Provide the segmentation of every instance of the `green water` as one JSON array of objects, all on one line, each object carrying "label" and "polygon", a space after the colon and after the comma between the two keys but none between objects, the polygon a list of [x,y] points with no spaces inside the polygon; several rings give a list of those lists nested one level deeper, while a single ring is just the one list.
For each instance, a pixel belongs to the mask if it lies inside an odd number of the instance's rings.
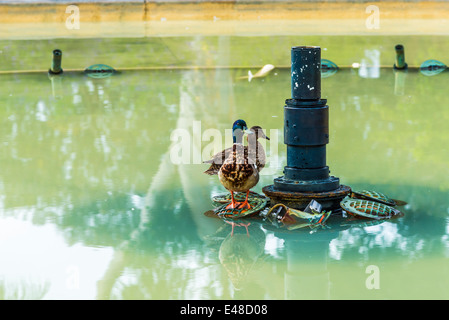
[{"label": "green water", "polygon": [[261,66],[268,63],[276,65],[290,65],[290,48],[299,44],[316,45],[322,47],[322,58],[328,59],[340,66],[347,66],[364,59],[367,51],[376,50],[380,52],[380,65],[393,66],[395,59],[395,46],[399,43],[404,45],[406,62],[411,66],[419,66],[424,60],[435,59],[449,65],[446,53],[449,49],[449,44],[446,36],[368,36],[313,36],[309,35],[287,36],[204,36],[128,38],[76,39],[8,40],[0,40],[0,70],[45,70],[50,67],[52,51],[57,48],[62,50],[62,67],[69,69],[82,69],[94,64],[101,63],[117,68],[188,66]]},{"label": "green water", "polygon": [[[357,70],[343,70],[322,81],[322,97],[327,99],[330,107],[330,143],[327,148],[327,161],[333,175],[354,189],[373,189],[408,202],[403,217],[375,225],[329,223],[330,229],[285,234],[254,221],[249,226],[249,238],[244,228],[238,226],[231,238],[231,226],[217,219],[206,217],[203,213],[212,208],[210,196],[227,192],[216,178],[201,173],[208,167],[196,162],[211,142],[200,135],[208,130],[224,133],[236,118],[244,118],[251,125],[261,125],[272,138],[267,146],[268,164],[255,191],[259,192],[282,172],[286,157],[282,134],[284,100],[290,97],[290,70],[275,69],[264,79],[236,80],[247,73],[248,69],[224,69],[215,70],[141,71],[126,72],[103,79],[93,79],[73,72],[50,81],[46,73],[0,75],[0,299],[294,299],[301,298],[340,299],[449,299],[449,213],[448,146],[447,71],[431,78],[410,70],[402,79],[390,69],[370,70],[372,78],[363,78]],[[236,39],[213,39],[222,50],[198,56],[197,60],[207,61],[209,55],[228,66],[235,57],[229,45]],[[172,152],[175,130],[189,133],[185,144],[190,153],[188,163],[176,164]],[[88,63],[120,64],[120,61],[93,61]],[[212,40],[192,39],[198,45],[205,45]],[[377,271],[376,283],[372,279],[372,265]],[[384,49],[377,48],[386,62]],[[347,43],[358,43],[349,36]],[[382,43],[396,41],[387,37]],[[371,38],[371,50],[377,49]]]}]

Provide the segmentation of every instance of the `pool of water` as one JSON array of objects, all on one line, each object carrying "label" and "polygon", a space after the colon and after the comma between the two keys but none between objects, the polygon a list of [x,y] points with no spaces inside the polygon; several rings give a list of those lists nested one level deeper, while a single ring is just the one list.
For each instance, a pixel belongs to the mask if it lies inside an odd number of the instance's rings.
[{"label": "pool of water", "polygon": [[[242,118],[250,125],[262,125],[271,139],[267,146],[268,163],[254,191],[258,192],[281,174],[286,158],[282,134],[284,100],[290,97],[290,71],[277,67],[267,77],[246,81],[247,68],[124,71],[105,79],[94,79],[77,72],[66,72],[63,76],[50,79],[46,72],[0,74],[0,299],[321,299],[449,299],[449,187],[448,146],[447,71],[429,78],[415,70],[398,74],[390,68],[379,68],[386,60],[384,44],[397,41],[386,36],[378,46],[371,37],[369,48],[352,57],[348,48],[339,63],[360,62],[360,69],[343,69],[322,81],[322,97],[327,99],[330,107],[330,143],[327,148],[327,162],[333,175],[355,190],[366,189],[376,190],[407,202],[402,217],[377,224],[351,223],[338,219],[329,222],[329,229],[286,233],[252,219],[248,237],[244,228],[238,226],[231,237],[231,226],[220,220],[205,216],[204,212],[212,208],[211,197],[226,192],[217,179],[201,173],[208,167],[200,161],[229,140],[225,135],[235,119]],[[205,47],[202,55],[185,57],[186,64],[231,66],[236,58],[230,44],[242,39],[224,38],[190,39],[196,46]],[[125,40],[117,41],[118,56],[126,60],[114,59],[110,52],[95,62],[125,67],[127,62],[138,63],[123,53]],[[10,58],[4,70],[32,69],[32,60]],[[12,57],[21,57],[23,52],[14,51],[14,41],[3,42],[3,53],[12,50]],[[286,45],[284,59],[268,49],[265,54],[288,64],[290,46]],[[181,55],[162,46],[165,57]],[[51,51],[57,40],[50,40],[45,48]],[[357,43],[358,37],[345,37],[350,44]],[[211,42],[224,51],[210,51]],[[218,132],[218,139],[210,139]]]}]

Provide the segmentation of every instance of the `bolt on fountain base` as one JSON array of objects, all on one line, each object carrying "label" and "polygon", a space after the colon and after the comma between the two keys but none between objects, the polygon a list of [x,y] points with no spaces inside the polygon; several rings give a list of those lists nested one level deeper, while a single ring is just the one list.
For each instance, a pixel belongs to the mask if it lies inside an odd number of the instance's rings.
[{"label": "bolt on fountain base", "polygon": [[301,191],[281,190],[277,189],[275,185],[269,185],[262,188],[262,192],[271,199],[271,206],[281,203],[293,209],[304,210],[310,202],[311,200],[315,200],[322,206],[322,210],[331,211],[334,213],[340,213],[341,211],[340,202],[350,193],[351,189],[349,186],[339,185],[335,190],[314,192],[308,191],[305,192]]}]

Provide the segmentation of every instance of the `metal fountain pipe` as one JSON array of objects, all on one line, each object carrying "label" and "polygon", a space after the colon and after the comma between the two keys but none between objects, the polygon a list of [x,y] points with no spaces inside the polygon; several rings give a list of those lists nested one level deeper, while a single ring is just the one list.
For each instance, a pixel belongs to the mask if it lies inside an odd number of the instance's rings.
[{"label": "metal fountain pipe", "polygon": [[285,101],[284,112],[284,141],[287,151],[287,164],[284,168],[284,175],[274,179],[273,185],[266,186],[261,189],[270,199],[272,205],[282,203],[291,208],[304,210],[311,200],[317,200],[322,206],[323,210],[339,211],[339,202],[349,193],[350,187],[339,184],[339,178],[330,175],[330,171],[326,163],[326,146],[329,142],[329,109],[326,99],[321,99],[321,47],[306,46],[291,47],[291,90],[292,98]]},{"label": "metal fountain pipe", "polygon": [[63,72],[62,67],[61,69],[62,51],[58,49],[54,49],[56,50],[53,50],[53,55],[51,67],[49,70],[49,73],[52,74],[59,74]]},{"label": "metal fountain pipe", "polygon": [[321,100],[321,76],[320,72],[321,58],[320,47],[293,47],[291,51],[292,66],[291,67],[291,85],[292,99],[287,99],[284,109],[284,142],[287,146],[287,166],[284,172],[287,178],[295,180],[308,180],[320,178],[327,178],[329,170],[325,170],[319,174],[314,169],[312,173],[310,169],[324,168],[326,164],[326,145],[328,142],[328,107],[325,105],[327,100]]},{"label": "metal fountain pipe", "polygon": [[291,89],[292,99],[299,100],[318,100],[321,96],[321,52],[320,47],[302,46],[298,46],[291,49]]},{"label": "metal fountain pipe", "polygon": [[394,69],[407,69],[408,66],[405,60],[404,46],[400,44],[399,44],[395,46],[396,56],[394,67]]},{"label": "metal fountain pipe", "polygon": [[[328,191],[338,188],[338,179],[329,180],[329,168],[326,164],[326,146],[329,142],[329,135],[328,118],[329,110],[326,99],[321,99],[321,47],[300,46],[291,48],[291,85],[292,99],[287,99],[284,109],[284,142],[287,146],[287,165],[284,169],[285,181],[275,181],[275,186],[281,190],[308,191]],[[295,183],[286,185],[287,180],[298,181],[309,181],[310,183],[299,184]],[[310,181],[321,181],[321,183],[314,183]]]}]

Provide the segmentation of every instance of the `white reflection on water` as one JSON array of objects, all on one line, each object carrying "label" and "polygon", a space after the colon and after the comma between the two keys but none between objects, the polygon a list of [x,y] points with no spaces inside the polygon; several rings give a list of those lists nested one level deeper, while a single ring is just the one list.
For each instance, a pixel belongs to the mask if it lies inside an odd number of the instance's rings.
[{"label": "white reflection on water", "polygon": [[49,113],[44,102],[45,101],[40,100],[37,104],[36,116],[36,120],[43,122],[47,121],[47,114]]},{"label": "white reflection on water", "polygon": [[66,244],[56,226],[52,224],[46,224],[42,226],[37,226],[28,221],[11,218],[2,218],[0,222],[0,287],[4,285],[4,297],[0,297],[2,299],[96,299],[97,282],[103,275],[112,256],[113,250],[109,248],[87,247],[81,244],[77,244],[70,246]]},{"label": "white reflection on water", "polygon": [[360,67],[359,70],[359,76],[363,78],[379,78],[380,76],[380,50],[376,49],[371,49],[373,50],[364,50],[365,56],[361,61]]},{"label": "white reflection on water", "polygon": [[[368,258],[370,250],[376,247],[383,248],[395,248],[402,251],[407,249],[407,238],[402,235],[401,234],[398,229],[398,225],[393,223],[385,222],[380,224],[361,228],[351,228],[340,232],[340,235],[329,243],[329,257],[336,260],[341,260],[345,250],[352,247],[354,248],[358,248],[357,252],[365,258]],[[419,248],[414,248],[418,251],[419,251]]]}]

